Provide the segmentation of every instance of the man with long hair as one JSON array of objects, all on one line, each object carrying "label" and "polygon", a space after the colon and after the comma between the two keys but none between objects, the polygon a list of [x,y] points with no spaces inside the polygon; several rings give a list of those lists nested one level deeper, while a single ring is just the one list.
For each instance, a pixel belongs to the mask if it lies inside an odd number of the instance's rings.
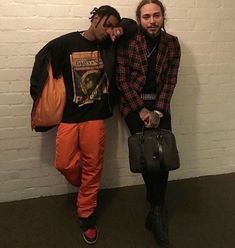
[{"label": "man with long hair", "polygon": [[[131,134],[141,132],[142,128],[162,128],[171,130],[170,101],[177,82],[177,77],[181,53],[178,38],[165,32],[165,9],[162,3],[157,0],[142,0],[137,7],[136,12],[136,16],[139,27],[139,29],[135,37],[126,44],[119,47],[117,57],[118,66],[117,67],[117,86],[120,91],[120,111],[129,129]],[[169,241],[166,215],[165,198],[169,171],[153,172],[145,170],[142,174],[146,187],[147,195],[147,200],[150,204],[151,208],[146,218],[146,228],[152,231],[158,243],[168,245]]]}]

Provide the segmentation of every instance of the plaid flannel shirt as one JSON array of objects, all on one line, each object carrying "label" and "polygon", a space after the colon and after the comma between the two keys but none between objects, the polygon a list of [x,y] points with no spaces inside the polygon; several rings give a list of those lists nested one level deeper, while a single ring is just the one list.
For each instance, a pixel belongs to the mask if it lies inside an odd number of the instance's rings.
[{"label": "plaid flannel shirt", "polygon": [[[129,112],[141,110],[144,106],[144,102],[140,95],[144,84],[145,86],[148,67],[147,56],[148,53],[147,46],[144,36],[138,32],[134,39],[130,40],[128,44],[122,45],[118,47],[117,58],[117,72],[116,74],[117,86],[120,92],[120,112],[125,117]],[[156,79],[157,97],[155,106],[157,111],[165,112],[169,111],[171,98],[177,82],[177,77],[181,54],[180,45],[176,37],[162,31],[159,43],[156,62]]]}]

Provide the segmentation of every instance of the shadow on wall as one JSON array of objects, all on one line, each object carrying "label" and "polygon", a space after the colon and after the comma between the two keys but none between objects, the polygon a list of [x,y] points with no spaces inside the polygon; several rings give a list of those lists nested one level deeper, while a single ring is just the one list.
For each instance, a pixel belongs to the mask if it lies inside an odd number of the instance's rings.
[{"label": "shadow on wall", "polygon": [[122,186],[133,185],[143,183],[140,179],[139,175],[131,173],[129,169],[128,147],[127,143],[128,135],[129,137],[129,132],[124,121],[119,113],[117,105],[114,109],[114,113],[113,117],[106,120],[106,128],[105,151],[105,156],[103,173],[102,180],[102,188],[118,187]]},{"label": "shadow on wall", "polygon": [[49,193],[53,195],[55,194],[55,195],[64,193],[73,192],[77,191],[77,189],[68,183],[66,179],[64,177],[54,166],[55,150],[56,134],[57,128],[54,128],[44,133],[42,133],[41,145],[40,154],[41,164],[46,167],[47,165],[48,169],[48,182],[51,186],[49,190],[50,191]]},{"label": "shadow on wall", "polygon": [[41,150],[41,156],[40,156],[42,164],[47,163],[53,166],[53,163],[55,151],[55,144],[56,128],[54,128],[44,133],[42,133]]},{"label": "shadow on wall", "polygon": [[117,107],[116,109],[115,107],[113,117],[110,118],[105,121],[106,127],[105,148],[104,164],[102,178],[102,187],[106,188],[110,187],[110,184],[119,184],[120,171],[119,170],[119,160],[125,151],[124,144],[123,142],[125,142],[123,138],[120,134],[120,133],[122,129],[120,129],[120,120]]},{"label": "shadow on wall", "polygon": [[175,133],[181,162],[181,168],[170,174],[170,179],[179,179],[197,176],[199,174],[196,162],[197,156],[197,144],[198,114],[198,106],[200,87],[199,77],[196,70],[196,65],[195,60],[193,54],[183,42],[180,42],[181,46],[181,62],[179,71],[178,82],[173,97],[171,105],[172,118],[172,122],[173,132]]}]

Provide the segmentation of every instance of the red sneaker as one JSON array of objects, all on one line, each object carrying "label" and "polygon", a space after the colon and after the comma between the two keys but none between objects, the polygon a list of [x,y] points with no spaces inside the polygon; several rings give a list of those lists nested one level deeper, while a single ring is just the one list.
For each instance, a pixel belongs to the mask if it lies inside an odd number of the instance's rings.
[{"label": "red sneaker", "polygon": [[84,239],[87,244],[94,244],[96,243],[98,234],[96,226],[95,226],[91,228],[88,228],[86,231],[82,232],[82,235]]}]

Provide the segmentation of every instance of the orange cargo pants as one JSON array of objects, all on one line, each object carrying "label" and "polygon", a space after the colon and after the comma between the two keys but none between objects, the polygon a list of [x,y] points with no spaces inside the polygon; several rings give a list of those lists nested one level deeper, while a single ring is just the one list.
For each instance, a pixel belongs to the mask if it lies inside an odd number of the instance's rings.
[{"label": "orange cargo pants", "polygon": [[103,120],[94,120],[80,123],[61,123],[58,128],[56,139],[56,152],[54,165],[65,177],[72,185],[79,187],[77,198],[77,212],[79,217],[86,218],[92,214],[97,205],[97,197],[100,186],[100,181],[102,169],[104,153],[105,124]]}]

